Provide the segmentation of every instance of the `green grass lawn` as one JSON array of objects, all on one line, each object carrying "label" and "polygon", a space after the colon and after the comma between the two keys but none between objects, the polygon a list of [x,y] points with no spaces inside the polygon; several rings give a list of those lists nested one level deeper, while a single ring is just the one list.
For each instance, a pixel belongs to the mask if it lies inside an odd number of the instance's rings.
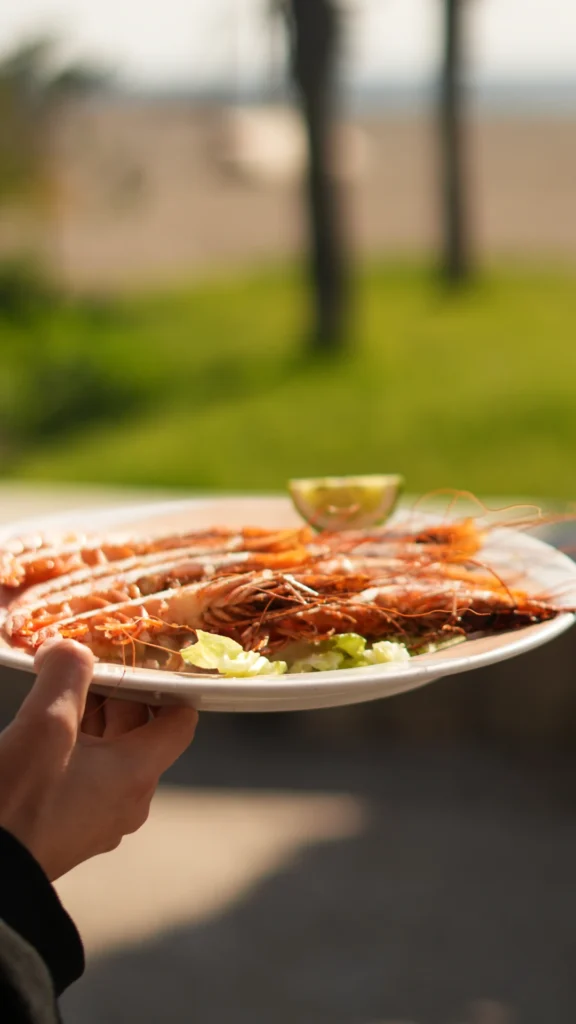
[{"label": "green grass lawn", "polygon": [[300,282],[292,271],[276,271],[223,282],[203,283],[171,294],[126,298],[118,308],[98,316],[72,310],[50,314],[30,328],[4,328],[6,372],[0,390],[0,404],[12,402],[11,439],[4,471],[19,478],[226,490],[278,490],[289,476],[400,471],[412,493],[450,485],[484,494],[514,494],[576,499],[576,275],[565,271],[501,270],[459,296],[447,295],[423,270],[380,267],[364,272],[358,284],[356,324],[346,356],[316,362],[303,356],[304,309]]}]

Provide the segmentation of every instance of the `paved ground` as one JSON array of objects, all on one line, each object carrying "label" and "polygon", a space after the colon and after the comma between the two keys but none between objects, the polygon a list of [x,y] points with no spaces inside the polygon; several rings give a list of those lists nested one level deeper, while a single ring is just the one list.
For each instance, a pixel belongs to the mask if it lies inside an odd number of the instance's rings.
[{"label": "paved ground", "polygon": [[[467,687],[454,680],[373,706],[380,733],[369,737],[354,717],[333,712],[330,730],[321,729],[327,714],[287,716],[203,716],[195,744],[167,776],[148,826],[114,853],[83,866],[59,884],[64,899],[83,930],[90,958],[86,977],[62,1000],[66,1024],[511,1024],[565,1024],[576,1019],[576,987],[572,979],[576,945],[576,765],[573,751],[526,754],[488,739],[464,742],[442,726],[447,707],[459,699],[479,712],[483,682]],[[83,502],[80,493],[4,492],[0,491],[4,516]],[[408,702],[420,722],[426,709],[434,726],[424,739],[421,729],[399,743],[392,725]],[[6,721],[25,689],[24,677],[0,671],[1,714]],[[501,707],[513,712],[515,679],[502,673]],[[539,690],[555,683],[540,661]]]},{"label": "paved ground", "polygon": [[[331,750],[285,737],[245,732],[239,736],[206,717],[196,745],[172,774],[171,786],[159,795],[155,822],[128,848],[83,870],[84,887],[70,879],[67,902],[80,919],[104,922],[106,937],[84,980],[63,1000],[67,1024],[138,1022],[142,1024],[405,1024],[563,1024],[576,1018],[573,965],[576,948],[576,825],[573,759],[537,762],[480,749],[412,750],[379,747]],[[141,929],[125,935],[126,912]]]}]

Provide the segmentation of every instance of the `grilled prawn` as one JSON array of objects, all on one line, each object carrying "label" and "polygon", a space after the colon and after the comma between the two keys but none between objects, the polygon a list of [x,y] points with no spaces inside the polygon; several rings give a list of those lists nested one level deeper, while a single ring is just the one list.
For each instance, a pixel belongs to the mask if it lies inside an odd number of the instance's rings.
[{"label": "grilled prawn", "polygon": [[309,529],[268,530],[257,528],[245,528],[237,532],[223,527],[152,538],[89,538],[84,535],[63,538],[59,543],[47,538],[35,537],[12,540],[0,550],[0,586],[15,588],[37,584],[87,567],[92,568],[138,556],[145,556],[151,553],[172,551],[185,548],[199,555],[211,552],[229,552],[243,550],[257,552],[281,552],[311,542],[313,535]]},{"label": "grilled prawn", "polygon": [[240,642],[247,650],[256,649],[265,653],[276,652],[292,641],[320,641],[337,633],[356,632],[368,639],[395,638],[417,647],[425,640],[473,633],[481,630],[504,631],[553,617],[559,609],[545,600],[495,583],[491,590],[483,577],[473,584],[470,574],[462,580],[437,578],[378,583],[364,575],[325,576],[311,572],[285,573],[266,570],[222,576],[208,581],[197,582],[68,617],[26,636],[19,634],[19,642],[34,649],[55,632],[86,644],[105,660],[125,660],[127,646],[131,646],[138,661],[146,660],[148,647],[168,654],[169,667],[175,667],[176,651],[194,638],[196,628],[226,635]]},{"label": "grilled prawn", "polygon": [[194,550],[183,549],[179,555],[166,561],[166,552],[156,553],[141,560],[134,558],[100,567],[88,577],[81,571],[55,581],[31,587],[11,605],[4,622],[4,632],[17,643],[34,634],[40,629],[75,616],[122,602],[147,597],[165,589],[182,587],[194,581],[224,574],[269,569],[293,569],[309,561],[309,554],[303,549],[295,549],[284,552],[258,552],[242,551],[222,554],[196,555]]},{"label": "grilled prawn", "polygon": [[399,557],[417,562],[435,560],[463,562],[479,550],[483,536],[472,519],[457,523],[448,523],[425,529],[382,528],[374,531],[349,531],[315,534],[307,527],[281,530],[246,528],[236,531],[222,527],[165,536],[144,538],[69,536],[58,539],[37,535],[13,539],[0,549],[0,585],[9,588],[29,587],[79,571],[96,572],[100,567],[134,558],[145,558],[150,555],[186,550],[189,555],[242,551],[277,553],[305,547],[313,560],[319,552],[374,557]]}]

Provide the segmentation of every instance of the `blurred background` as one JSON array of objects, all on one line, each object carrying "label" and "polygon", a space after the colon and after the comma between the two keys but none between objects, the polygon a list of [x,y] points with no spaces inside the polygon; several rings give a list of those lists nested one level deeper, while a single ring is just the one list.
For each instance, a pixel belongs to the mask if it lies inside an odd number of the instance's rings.
[{"label": "blurred background", "polygon": [[[576,485],[576,11],[563,0],[234,0],[163,0],[163,4],[79,0],[5,0],[0,10],[0,519],[163,494],[282,491],[289,476],[400,471],[413,495],[444,487],[467,488],[492,505],[531,499],[552,510],[573,511]],[[64,1001],[66,1021],[239,1024],[559,1024],[576,1017],[572,966],[576,944],[573,869],[576,854],[574,640],[569,634],[538,653],[379,704],[333,712],[275,716],[205,716],[193,749],[168,776],[148,827],[112,855],[78,870],[61,883],[63,896],[83,928],[91,960],[87,976]],[[2,714],[6,721],[24,692],[26,681],[2,672]],[[570,552],[576,549],[576,531],[569,526],[547,535]]]}]

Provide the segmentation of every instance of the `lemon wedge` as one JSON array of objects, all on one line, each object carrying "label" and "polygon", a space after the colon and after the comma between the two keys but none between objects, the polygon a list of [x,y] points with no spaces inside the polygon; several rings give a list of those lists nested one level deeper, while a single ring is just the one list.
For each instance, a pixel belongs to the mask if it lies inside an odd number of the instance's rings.
[{"label": "lemon wedge", "polygon": [[295,507],[309,525],[318,530],[362,529],[381,524],[390,516],[402,491],[404,480],[400,475],[367,475],[361,476],[331,477],[304,479],[293,479],[288,482],[288,489]]}]

